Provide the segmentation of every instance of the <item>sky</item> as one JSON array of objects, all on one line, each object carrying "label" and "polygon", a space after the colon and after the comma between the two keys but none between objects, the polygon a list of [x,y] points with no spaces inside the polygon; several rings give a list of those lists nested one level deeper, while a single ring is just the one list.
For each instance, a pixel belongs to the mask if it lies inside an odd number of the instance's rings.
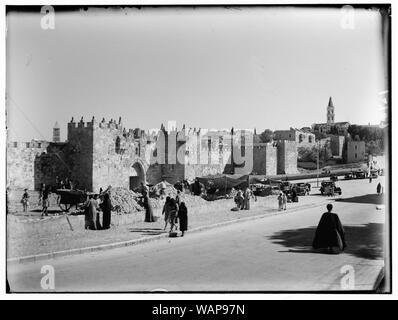
[{"label": "sky", "polygon": [[67,124],[71,119],[89,121],[94,115],[98,120],[122,117],[125,128],[156,129],[170,120],[176,121],[177,127],[228,128],[256,129],[258,133],[265,129],[278,130],[294,127],[299,128],[326,121],[326,108],[331,95],[335,106],[335,121],[347,121],[357,124],[377,124],[386,117],[381,108],[380,93],[389,87],[385,82],[382,56],[380,18],[378,12],[355,9],[353,19],[348,21],[341,9],[281,8],[237,8],[229,9],[221,8],[194,8],[92,9],[87,11],[59,12],[55,9],[55,29],[42,29],[41,24],[43,13],[9,13],[7,17],[6,68],[8,140],[27,141],[34,139],[52,139],[52,128],[57,120],[61,129],[61,140],[66,139]]}]

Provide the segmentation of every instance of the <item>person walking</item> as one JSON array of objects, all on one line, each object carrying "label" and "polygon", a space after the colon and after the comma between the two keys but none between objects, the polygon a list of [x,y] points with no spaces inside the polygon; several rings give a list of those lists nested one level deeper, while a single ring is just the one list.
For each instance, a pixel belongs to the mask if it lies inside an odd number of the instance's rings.
[{"label": "person walking", "polygon": [[95,230],[100,230],[101,226],[99,222],[99,216],[97,211],[98,205],[98,203],[96,199],[91,195],[90,195],[88,200],[85,206],[86,217],[86,229]]},{"label": "person walking", "polygon": [[186,206],[184,202],[181,202],[178,213],[179,225],[180,231],[182,232],[181,236],[183,237],[185,232],[188,228],[188,211]]},{"label": "person walking", "polygon": [[283,208],[283,192],[280,192],[280,193],[277,199],[278,199],[278,209],[280,212]]},{"label": "person walking", "polygon": [[381,193],[381,191],[382,187],[380,182],[379,182],[376,189],[377,190],[377,194],[380,195]]},{"label": "person walking", "polygon": [[48,216],[49,198],[49,192],[50,194],[49,188],[50,187],[46,186],[43,191],[42,194],[42,218],[45,214],[45,216]]},{"label": "person walking", "polygon": [[344,229],[339,218],[337,214],[332,213],[333,205],[329,203],[327,206],[327,211],[322,216],[317,227],[312,245],[314,249],[322,249],[327,250],[327,253],[338,253],[346,248],[345,235]]},{"label": "person walking", "polygon": [[283,210],[286,210],[287,208],[287,197],[285,193],[283,191],[282,193],[283,206]]},{"label": "person walking", "polygon": [[145,210],[145,222],[155,222],[155,220],[153,216],[153,211],[152,206],[150,202],[149,196],[147,192],[144,192],[144,197],[143,202]]},{"label": "person walking", "polygon": [[23,211],[26,212],[27,212],[29,204],[29,195],[27,191],[29,190],[25,189],[24,190],[24,191],[21,201],[23,205]]},{"label": "person walking", "polygon": [[170,232],[173,232],[176,227],[176,219],[177,217],[178,207],[176,203],[174,198],[170,198],[169,203],[169,218],[170,228]]},{"label": "person walking", "polygon": [[44,191],[46,187],[47,186],[43,183],[42,182],[39,192],[38,206],[42,206],[43,194]]},{"label": "person walking", "polygon": [[242,192],[243,191],[239,190],[238,191],[235,197],[234,196],[234,201],[236,205],[236,206],[238,209],[239,210],[243,209],[244,205],[244,198],[242,194]]},{"label": "person walking", "polygon": [[164,230],[166,230],[169,221],[170,209],[170,196],[167,196],[166,199],[164,206],[163,205],[162,215],[164,215],[164,219],[165,223]]},{"label": "person walking", "polygon": [[109,193],[105,193],[103,196],[103,200],[101,204],[100,203],[100,207],[103,213],[102,226],[103,229],[108,229],[110,228],[111,220],[111,214],[112,206],[110,198]]},{"label": "person walking", "polygon": [[253,194],[250,188],[248,187],[247,187],[244,193],[244,204],[243,206],[245,210],[250,210],[250,200],[253,195]]}]

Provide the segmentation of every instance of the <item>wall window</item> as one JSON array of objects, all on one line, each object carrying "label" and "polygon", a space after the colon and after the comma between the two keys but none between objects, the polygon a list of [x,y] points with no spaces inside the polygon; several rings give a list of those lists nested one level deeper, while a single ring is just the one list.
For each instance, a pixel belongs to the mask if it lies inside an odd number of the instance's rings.
[{"label": "wall window", "polygon": [[313,137],[311,136],[308,137],[309,143],[312,143],[313,141]]},{"label": "wall window", "polygon": [[18,147],[18,142],[15,142],[13,143],[14,147]]},{"label": "wall window", "polygon": [[357,153],[355,153],[355,159],[357,159]]},{"label": "wall window", "polygon": [[28,141],[26,144],[27,149],[28,148],[30,148],[30,143]]},{"label": "wall window", "polygon": [[300,134],[299,137],[299,143],[303,142],[304,138],[302,134]]}]

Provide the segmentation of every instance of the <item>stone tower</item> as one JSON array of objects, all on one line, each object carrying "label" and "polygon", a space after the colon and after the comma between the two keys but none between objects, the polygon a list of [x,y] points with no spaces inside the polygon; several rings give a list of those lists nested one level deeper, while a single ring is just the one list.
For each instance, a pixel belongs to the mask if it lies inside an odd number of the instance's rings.
[{"label": "stone tower", "polygon": [[60,142],[60,128],[58,124],[58,122],[56,122],[53,128],[53,142]]},{"label": "stone tower", "polygon": [[334,117],[335,119],[334,110],[334,106],[332,100],[332,96],[331,98],[330,96],[329,101],[327,108],[327,124],[330,124],[328,125],[334,124]]}]

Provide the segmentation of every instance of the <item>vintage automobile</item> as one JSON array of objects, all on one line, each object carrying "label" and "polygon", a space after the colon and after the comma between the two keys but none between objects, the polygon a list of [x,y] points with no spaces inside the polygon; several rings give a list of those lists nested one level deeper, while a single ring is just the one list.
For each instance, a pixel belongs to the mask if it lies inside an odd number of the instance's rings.
[{"label": "vintage automobile", "polygon": [[353,172],[348,172],[350,173],[346,173],[344,177],[345,180],[350,180],[354,178],[354,176]]},{"label": "vintage automobile", "polygon": [[293,189],[294,187],[296,190],[297,195],[301,196],[308,195],[311,189],[311,184],[307,183],[297,183],[293,185]]},{"label": "vintage automobile", "polygon": [[338,176],[334,174],[331,174],[330,177],[330,181],[337,181],[338,180]]},{"label": "vintage automobile", "polygon": [[374,170],[374,169],[370,171],[370,176],[374,179],[378,178],[378,170]]},{"label": "vintage automobile", "polygon": [[354,174],[355,178],[358,179],[362,179],[366,178],[366,173],[361,169],[360,169],[354,172]]},{"label": "vintage automobile", "polygon": [[331,170],[332,169],[328,166],[325,166],[325,167],[321,169],[322,174],[323,173],[330,174]]},{"label": "vintage automobile", "polygon": [[340,187],[336,186],[336,185],[334,181],[322,181],[320,189],[321,194],[324,195],[324,194],[328,195],[333,193],[341,195],[342,193],[342,191]]},{"label": "vintage automobile", "polygon": [[292,184],[290,182],[286,181],[280,183],[280,190],[286,194],[288,195],[290,193],[292,186]]}]

